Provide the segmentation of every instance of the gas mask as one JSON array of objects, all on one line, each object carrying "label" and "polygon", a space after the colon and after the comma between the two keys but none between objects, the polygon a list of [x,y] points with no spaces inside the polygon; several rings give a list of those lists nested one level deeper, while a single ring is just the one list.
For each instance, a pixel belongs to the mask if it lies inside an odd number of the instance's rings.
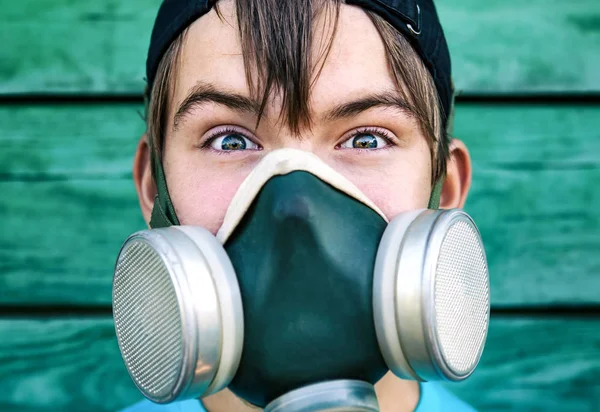
[{"label": "gas mask", "polygon": [[133,233],[122,245],[115,267],[113,290],[113,311],[119,347],[129,374],[143,395],[158,404],[207,396],[227,387],[241,398],[268,411],[379,411],[373,385],[389,370],[404,379],[459,381],[471,375],[480,360],[487,335],[490,307],[489,277],[485,253],[478,229],[470,217],[461,210],[419,210],[402,213],[389,223],[383,213],[354,185],[311,153],[283,148],[266,155],[240,186],[228,209],[216,237],[199,226],[172,226]]}]

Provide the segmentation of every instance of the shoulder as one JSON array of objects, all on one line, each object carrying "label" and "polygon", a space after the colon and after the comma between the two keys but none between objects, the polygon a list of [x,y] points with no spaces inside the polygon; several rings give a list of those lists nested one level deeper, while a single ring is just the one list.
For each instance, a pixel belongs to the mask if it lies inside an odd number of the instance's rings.
[{"label": "shoulder", "polygon": [[167,404],[157,404],[145,399],[125,409],[121,410],[121,412],[206,412],[200,401],[193,399]]},{"label": "shoulder", "polygon": [[420,383],[420,388],[421,392],[420,399],[415,412],[433,412],[442,411],[465,412],[475,412],[476,410],[472,407],[442,386],[440,383],[434,382],[428,382],[426,383]]}]

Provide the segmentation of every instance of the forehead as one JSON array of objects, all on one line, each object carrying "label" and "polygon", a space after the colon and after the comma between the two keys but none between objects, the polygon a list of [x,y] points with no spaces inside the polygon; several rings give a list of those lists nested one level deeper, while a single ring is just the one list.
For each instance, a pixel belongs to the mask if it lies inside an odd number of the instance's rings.
[{"label": "forehead", "polygon": [[[384,46],[379,34],[365,12],[358,7],[341,4],[337,30],[329,53],[311,93],[311,105],[314,111],[325,110],[329,102],[347,98],[355,98],[363,94],[393,90],[395,87],[387,61]],[[191,25],[186,36],[179,64],[174,98],[175,102],[181,102],[189,90],[199,82],[208,83],[217,88],[246,95],[249,93],[246,78],[234,2],[230,0],[219,1],[220,18],[214,9]],[[313,22],[313,36],[311,55],[311,61],[315,63],[322,54],[324,45],[330,38],[332,32],[331,19],[323,19],[323,14]],[[275,97],[271,104],[277,104]]]}]

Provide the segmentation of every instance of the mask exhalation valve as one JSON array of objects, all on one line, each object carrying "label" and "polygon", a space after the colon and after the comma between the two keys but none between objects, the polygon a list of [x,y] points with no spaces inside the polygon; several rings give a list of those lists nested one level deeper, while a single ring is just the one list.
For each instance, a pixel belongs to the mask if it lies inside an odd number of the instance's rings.
[{"label": "mask exhalation valve", "polygon": [[335,380],[309,385],[292,391],[274,400],[265,407],[264,412],[378,412],[379,408],[375,392],[373,385],[363,381],[353,380]]}]

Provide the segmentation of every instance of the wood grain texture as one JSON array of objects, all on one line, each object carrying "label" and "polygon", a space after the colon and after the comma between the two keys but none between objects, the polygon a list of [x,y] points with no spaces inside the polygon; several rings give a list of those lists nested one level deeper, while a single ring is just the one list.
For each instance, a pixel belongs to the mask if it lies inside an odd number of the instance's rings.
[{"label": "wood grain texture", "polygon": [[2,148],[0,152],[0,180],[45,180],[84,179],[126,177],[131,176],[133,158],[137,144],[145,129],[145,123],[142,119],[141,105],[112,105],[100,104],[82,107],[75,105],[53,106],[12,106],[0,107],[0,123],[2,130],[0,137]]},{"label": "wood grain texture", "polygon": [[132,181],[119,179],[34,182],[0,182],[0,212],[9,217],[4,223],[0,238],[0,302],[22,305],[73,304],[89,305],[101,303],[110,305],[113,269],[121,244],[131,233],[145,228]]},{"label": "wood grain texture", "polygon": [[[569,2],[558,0],[536,0],[525,2],[517,0],[438,0],[436,3],[451,51],[456,88],[465,92],[585,91],[600,91],[600,54],[596,52],[600,47],[600,3],[596,0]],[[109,0],[93,2],[22,0],[18,2],[2,0],[0,22],[0,93],[73,92],[142,93],[145,75],[145,61],[152,25],[161,0]]]},{"label": "wood grain texture", "polygon": [[26,319],[0,320],[0,377],[0,411],[114,411],[134,402],[141,397],[135,386],[129,377],[121,359],[111,318],[90,318],[74,320],[67,319],[45,320]]},{"label": "wood grain texture", "polygon": [[579,91],[600,90],[600,77],[597,72],[600,65],[600,53],[594,51],[600,49],[600,3],[594,0],[567,2],[559,0],[508,1],[498,0],[435,0],[450,49],[456,86],[457,90],[465,92],[516,93],[539,91]]},{"label": "wood grain texture", "polygon": [[154,20],[161,0],[108,0],[96,2],[85,2],[69,0],[57,0],[49,1],[29,0],[15,2],[3,0],[0,5],[3,12],[0,16],[0,40],[4,46],[0,49],[0,93],[46,92],[143,92],[145,59]]},{"label": "wood grain texture", "polygon": [[[0,107],[0,122],[4,129],[0,142],[0,212],[5,217],[0,237],[0,303],[27,305],[62,304],[110,304],[113,263],[121,243],[129,234],[144,227],[130,174],[132,155],[143,126],[133,106],[99,106],[82,107],[72,106],[48,107]],[[466,209],[474,218],[480,228],[487,249],[491,275],[493,306],[598,303],[600,286],[600,217],[594,210],[600,203],[600,156],[600,107],[482,106],[461,105],[458,109],[455,132],[470,148],[474,166],[473,185]]]},{"label": "wood grain texture", "polygon": [[[110,411],[130,405],[141,398],[122,364],[111,320],[104,318],[29,320],[0,320],[0,335],[4,337],[0,342],[0,410],[5,411]],[[449,384],[448,388],[482,411],[526,410],[531,411],[597,411],[600,406],[600,336],[597,332],[600,327],[599,320],[557,319],[494,319],[491,324],[488,343],[479,367],[471,378],[459,384]]]},{"label": "wood grain texture", "polygon": [[501,318],[492,320],[485,350],[480,365],[471,377],[464,382],[445,385],[462,398],[482,411],[596,411],[600,410],[600,335],[600,321],[596,319],[546,319],[542,318],[516,319]]},{"label": "wood grain texture", "polygon": [[472,215],[480,228],[488,255],[491,277],[493,303],[498,305],[573,304],[599,302],[600,275],[600,218],[594,211],[600,201],[598,186],[600,175],[600,107],[515,107],[507,106],[481,107],[468,105],[461,107],[457,113],[455,136],[465,141],[473,158],[473,184],[465,209]]}]

